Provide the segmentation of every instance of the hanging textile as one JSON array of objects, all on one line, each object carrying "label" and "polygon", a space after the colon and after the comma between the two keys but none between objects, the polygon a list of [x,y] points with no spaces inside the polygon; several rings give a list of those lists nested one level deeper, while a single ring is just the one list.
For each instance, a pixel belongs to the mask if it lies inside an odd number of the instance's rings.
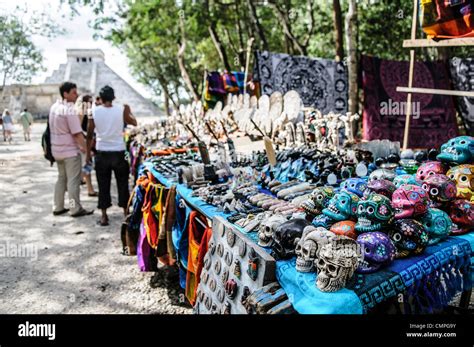
[{"label": "hanging textile", "polygon": [[208,72],[206,79],[204,95],[204,108],[206,109],[213,108],[218,101],[223,101],[226,94],[224,83],[222,77],[218,71]]},{"label": "hanging textile", "polygon": [[237,94],[240,90],[238,85],[237,82],[236,76],[232,73],[225,71],[222,77],[223,78],[224,88],[227,94],[228,93]]},{"label": "hanging textile", "polygon": [[[474,58],[469,58],[463,59],[455,57],[450,60],[451,73],[454,89],[465,91],[474,91]],[[468,135],[474,136],[474,98],[462,97],[456,97],[458,111],[462,118],[467,130]]]},{"label": "hanging textile", "polygon": [[156,255],[161,262],[166,265],[174,265],[176,261],[176,252],[173,245],[172,240],[172,228],[175,221],[176,215],[176,186],[172,186],[167,192],[165,206],[164,206],[162,219],[160,225],[160,229],[158,239],[158,243]]},{"label": "hanging textile", "polygon": [[235,77],[237,85],[239,89],[239,93],[243,93],[245,82],[245,73],[243,72],[232,72],[232,75]]},{"label": "hanging textile", "polygon": [[[206,218],[201,215],[196,211],[192,211],[189,216],[188,234],[189,240],[188,263],[188,268],[186,280],[186,288],[185,292],[186,296],[192,305],[194,305],[196,297],[198,285],[200,280],[200,276],[203,266],[204,257],[208,249],[208,244],[212,234],[212,230],[208,227],[203,227],[208,224]],[[198,223],[198,218],[202,222]]]},{"label": "hanging textile", "polygon": [[150,246],[151,247],[156,250],[158,243],[158,239],[160,224],[162,219],[163,209],[163,193],[166,188],[159,184],[149,183],[146,190],[144,201],[142,209],[144,226],[146,231],[147,239]]},{"label": "hanging textile", "polygon": [[431,38],[435,37],[440,38],[469,37],[474,36],[474,0],[420,0],[420,20],[423,31]]},{"label": "hanging textile", "polygon": [[269,95],[276,91],[284,93],[291,90],[297,91],[302,99],[304,106],[310,107],[311,106],[319,110],[323,113],[336,112],[347,113],[348,87],[347,71],[343,64],[332,60],[316,58],[311,58],[303,56],[293,56],[286,54],[263,51],[256,51],[255,56],[254,79],[260,82],[262,94]]},{"label": "hanging textile", "polygon": [[[361,60],[362,74],[362,85],[364,93],[363,128],[363,136],[364,140],[387,139],[393,141],[403,141],[406,113],[405,114],[407,94],[395,91],[397,86],[406,86],[408,82],[409,63],[405,61],[391,61],[363,55]],[[426,94],[412,94],[412,117],[410,123],[409,147],[426,148],[438,147],[445,142],[458,135],[453,98],[449,96]],[[451,89],[449,76],[446,64],[439,62],[415,62],[413,87],[440,89]]]}]

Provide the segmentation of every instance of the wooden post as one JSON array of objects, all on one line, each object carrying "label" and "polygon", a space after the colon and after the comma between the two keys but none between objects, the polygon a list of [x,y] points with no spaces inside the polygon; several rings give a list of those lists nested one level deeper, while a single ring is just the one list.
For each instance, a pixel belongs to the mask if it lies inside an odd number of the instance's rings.
[{"label": "wooden post", "polygon": [[251,50],[254,39],[252,36],[247,43],[247,48],[246,63],[244,77],[244,90],[243,94],[245,95],[246,93],[247,79],[249,67],[250,58]]},{"label": "wooden post", "polygon": [[[409,132],[411,116],[412,108],[412,93],[408,93],[407,97],[406,120],[404,133],[403,146],[403,150],[407,150],[408,146]],[[417,22],[418,10],[418,0],[414,0],[413,11],[412,26],[411,39],[414,40],[416,39]],[[408,88],[413,88],[413,81],[415,58],[415,50],[411,48],[410,53],[410,58],[409,75]]]}]

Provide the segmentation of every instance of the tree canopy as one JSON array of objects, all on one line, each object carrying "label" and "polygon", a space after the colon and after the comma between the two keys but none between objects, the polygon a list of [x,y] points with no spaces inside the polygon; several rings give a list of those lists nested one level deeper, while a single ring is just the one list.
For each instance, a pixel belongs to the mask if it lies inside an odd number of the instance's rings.
[{"label": "tree canopy", "polygon": [[[76,12],[79,6],[91,6],[100,16],[94,24],[97,33],[123,49],[130,61],[132,71],[139,81],[151,88],[155,94],[160,95],[176,104],[186,91],[190,99],[199,98],[201,92],[204,70],[241,70],[245,64],[245,54],[247,42],[252,37],[256,39],[252,48],[299,55],[344,59],[346,45],[344,41],[342,17],[348,12],[349,0],[191,0],[118,0],[113,8],[104,0],[63,0]],[[402,48],[402,40],[410,37],[412,17],[412,2],[404,0],[380,0],[376,1],[358,0],[357,31],[357,53],[399,60],[408,58],[408,50]],[[426,51],[424,55],[436,57],[438,52]]]}]

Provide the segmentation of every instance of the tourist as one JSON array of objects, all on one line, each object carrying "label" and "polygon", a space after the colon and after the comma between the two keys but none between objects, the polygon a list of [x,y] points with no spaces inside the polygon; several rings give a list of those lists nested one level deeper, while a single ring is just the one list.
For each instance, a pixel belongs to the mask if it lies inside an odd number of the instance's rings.
[{"label": "tourist", "polygon": [[31,126],[33,123],[33,118],[26,108],[25,108],[21,114],[20,115],[20,121],[23,127],[23,129],[24,137],[25,141],[31,141],[30,134],[31,130]]},{"label": "tourist", "polygon": [[136,126],[137,122],[128,105],[121,106],[111,104],[115,98],[114,90],[108,86],[104,86],[100,92],[100,98],[103,104],[98,106],[93,110],[92,119],[89,119],[87,137],[88,157],[87,162],[91,163],[90,154],[90,149],[92,145],[94,129],[96,134],[96,147],[97,151],[95,161],[95,167],[99,190],[98,208],[102,210],[102,216],[99,222],[102,226],[108,225],[107,209],[112,205],[110,191],[112,170],[113,171],[117,182],[118,197],[118,205],[123,208],[125,216],[127,213],[127,207],[129,196],[129,189],[128,185],[129,173],[129,165],[125,155],[125,145],[123,133],[123,123]]},{"label": "tourist", "polygon": [[[76,104],[76,108],[79,114],[79,118],[81,123],[81,127],[85,137],[87,134],[87,129],[88,119],[92,111],[92,97],[89,95],[85,95],[80,98],[78,98],[78,102]],[[86,157],[85,153],[81,154],[83,167],[82,172],[82,178],[85,182],[88,192],[88,196],[93,197],[99,196],[98,195],[93,188],[91,176],[92,166],[86,162]]]},{"label": "tourist", "polygon": [[12,139],[12,135],[14,128],[13,124],[13,120],[8,109],[5,109],[3,114],[2,117],[2,121],[4,133],[4,139],[10,143],[11,145]]},{"label": "tourist", "polygon": [[[72,217],[76,217],[93,214],[93,210],[86,210],[81,206],[80,199],[81,163],[81,152],[85,153],[86,145],[78,114],[74,106],[77,99],[77,88],[75,84],[70,82],[63,82],[59,89],[62,99],[53,104],[50,110],[49,118],[49,122],[51,137],[51,145],[52,153],[56,161],[58,169],[58,178],[54,190],[54,198],[53,215],[60,215],[70,211]],[[68,192],[70,209],[64,208],[64,196],[67,189]]]}]

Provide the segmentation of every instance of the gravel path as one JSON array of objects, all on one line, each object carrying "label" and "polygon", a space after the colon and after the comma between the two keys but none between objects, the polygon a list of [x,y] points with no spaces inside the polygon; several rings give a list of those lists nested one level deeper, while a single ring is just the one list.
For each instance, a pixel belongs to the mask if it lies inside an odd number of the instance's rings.
[{"label": "gravel path", "polygon": [[[41,134],[45,127],[45,123],[33,125],[32,142],[25,143],[18,126],[13,144],[9,145],[0,139],[0,313],[95,313],[191,313],[191,309],[178,285],[175,273],[161,269],[156,273],[141,273],[138,269],[135,257],[121,256],[120,226],[122,221],[122,211],[116,206],[110,209],[110,227],[101,227],[95,224],[100,215],[97,209],[93,215],[76,219],[68,216],[53,216],[51,212],[53,189],[56,178],[56,166],[50,167],[48,162],[43,158],[40,143]],[[83,185],[81,191],[81,200],[85,208],[96,208],[97,198],[88,197]],[[112,198],[116,202],[115,191]]]}]

